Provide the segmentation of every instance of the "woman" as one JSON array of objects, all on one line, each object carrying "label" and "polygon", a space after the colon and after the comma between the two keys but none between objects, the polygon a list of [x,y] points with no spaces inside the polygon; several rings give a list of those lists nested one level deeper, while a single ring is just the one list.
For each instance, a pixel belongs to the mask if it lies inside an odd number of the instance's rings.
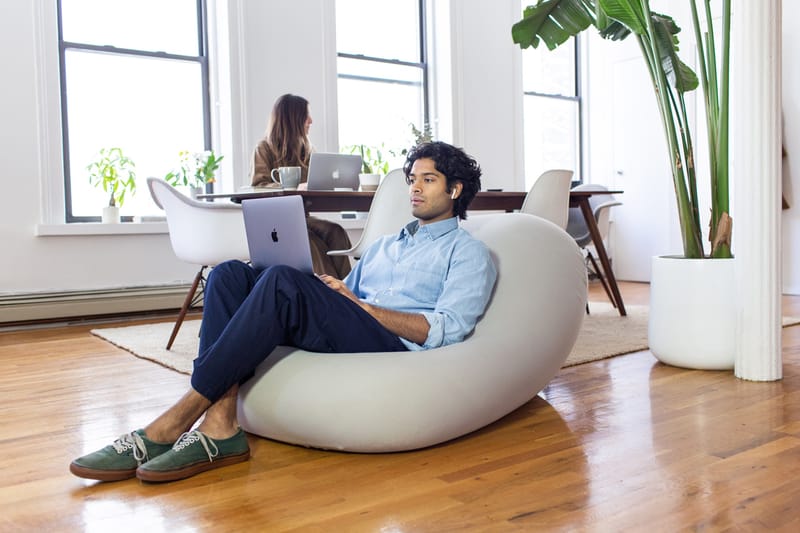
[{"label": "woman", "polygon": [[[266,135],[258,144],[255,150],[251,182],[253,186],[276,186],[271,177],[271,170],[282,166],[299,166],[301,170],[301,189],[305,188],[308,172],[308,165],[312,148],[308,135],[312,120],[308,101],[301,96],[285,94],[276,101],[273,107]],[[350,259],[346,256],[328,256],[326,251],[337,249],[350,249],[351,243],[345,230],[339,224],[308,216],[307,223],[314,269],[317,274],[328,274],[342,280],[350,271]]]}]

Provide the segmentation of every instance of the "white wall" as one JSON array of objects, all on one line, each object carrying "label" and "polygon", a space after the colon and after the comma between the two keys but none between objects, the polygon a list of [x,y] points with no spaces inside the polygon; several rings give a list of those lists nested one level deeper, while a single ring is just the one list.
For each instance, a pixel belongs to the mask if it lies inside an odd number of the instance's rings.
[{"label": "white wall", "polygon": [[[0,45],[7,51],[0,59],[4,82],[0,102],[0,161],[4,194],[0,200],[0,237],[4,250],[0,270],[0,307],[4,297],[44,292],[98,290],[186,283],[196,269],[174,259],[166,234],[35,236],[37,225],[46,220],[49,177],[60,171],[57,96],[42,91],[52,80],[53,49],[39,40],[52,23],[52,0],[4,0],[0,28]],[[297,0],[289,3],[242,0],[230,3],[241,8],[229,10],[232,45],[228,57],[234,81],[231,97],[219,109],[230,109],[228,120],[233,143],[230,150],[236,184],[246,183],[251,150],[264,131],[272,102],[280,93],[297,92],[309,98],[315,120],[311,138],[318,150],[336,149],[335,39],[331,0]],[[485,171],[484,187],[523,188],[519,51],[511,44],[510,27],[520,16],[517,1],[458,0],[450,2],[453,99],[439,96],[436,104],[447,107],[443,115],[452,114],[452,141],[477,157]],[[797,69],[788,66],[798,64],[799,36],[784,34],[784,105],[794,207],[784,213],[784,284],[788,292],[800,293],[800,216],[798,210],[800,135],[800,107],[795,97],[800,91]],[[607,182],[614,177],[614,163],[608,159],[609,149],[608,100],[600,98],[605,87],[590,95],[590,147],[590,181]],[[661,217],[645,217],[629,222],[648,229],[670,247],[670,224],[664,225]],[[610,84],[601,53],[590,55],[593,76]],[[784,2],[784,20],[792,21],[800,9],[795,3]],[[622,199],[631,208],[642,199],[626,192]],[[660,158],[653,156],[653,169],[663,168]],[[615,261],[622,261],[618,237]],[[630,150],[643,150],[649,147],[632,146]],[[45,64],[39,50],[46,49]]]},{"label": "white wall", "polygon": [[503,188],[507,190],[525,190],[524,176],[522,132],[522,110],[521,51],[511,40],[511,25],[521,18],[518,0],[505,0],[493,2],[482,0],[459,0],[451,2],[453,77],[453,142],[464,149],[478,160],[484,172],[483,188]]},{"label": "white wall", "polygon": [[[10,293],[81,289],[91,287],[126,286],[168,282],[187,277],[193,269],[180,264],[173,258],[165,235],[73,237],[35,237],[36,225],[44,220],[42,206],[46,204],[42,177],[52,171],[47,163],[47,149],[42,140],[50,133],[43,129],[49,124],[41,118],[48,113],[40,104],[44,97],[41,92],[36,50],[38,2],[16,0],[3,2],[3,15],[0,19],[0,45],[5,51],[0,60],[0,69],[3,73],[3,96],[0,100],[0,162],[3,190],[0,200],[0,240],[3,246],[3,259],[0,268],[0,293]],[[153,261],[153,257],[164,258],[160,262]]]},{"label": "white wall", "polygon": [[237,148],[235,173],[238,185],[249,185],[250,160],[253,148],[264,135],[273,103],[281,94],[290,93],[301,95],[309,100],[314,123],[310,135],[313,144],[320,151],[338,151],[336,73],[335,16],[332,2],[328,0],[297,0],[290,2],[264,2],[256,0],[230,2],[232,78],[234,87],[233,103],[234,131],[241,134]]}]

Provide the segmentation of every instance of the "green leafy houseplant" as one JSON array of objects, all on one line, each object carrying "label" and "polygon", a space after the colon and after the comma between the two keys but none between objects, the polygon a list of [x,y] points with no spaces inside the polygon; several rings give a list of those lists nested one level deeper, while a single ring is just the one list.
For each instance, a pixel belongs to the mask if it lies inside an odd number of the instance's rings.
[{"label": "green leafy houseplant", "polygon": [[409,124],[410,127],[415,140],[415,145],[421,144],[425,142],[430,142],[433,140],[433,136],[432,129],[429,123],[425,122],[421,130],[416,127],[413,123]]},{"label": "green leafy houseplant", "polygon": [[216,178],[216,173],[224,156],[217,157],[213,151],[208,151],[193,153],[186,151],[181,151],[179,154],[179,168],[168,173],[165,177],[165,181],[174,186],[202,187],[207,183],[213,183]]},{"label": "green leafy houseplant", "polygon": [[89,172],[89,180],[92,185],[102,188],[109,196],[108,207],[121,207],[124,203],[126,193],[135,194],[136,187],[135,174],[135,165],[133,161],[124,155],[122,149],[117,147],[102,148],[99,152],[96,160],[85,167]]},{"label": "green leafy houseplant", "polygon": [[394,156],[393,152],[385,148],[385,144],[381,144],[380,147],[371,147],[361,144],[344,147],[343,152],[353,154],[360,153],[362,160],[362,173],[367,174],[387,174],[389,170],[390,164],[389,160],[386,156]]},{"label": "green leafy houseplant", "polygon": [[[433,141],[433,134],[431,126],[426,121],[423,125],[422,129],[417,128],[415,124],[411,123],[409,125],[411,129],[412,136],[414,137],[414,146],[417,146],[423,143]],[[408,152],[408,148],[404,148],[401,152],[401,156],[406,156]]]},{"label": "green leafy houseplant", "polygon": [[[694,31],[697,42],[699,78],[678,56],[678,34],[680,29],[671,17],[650,11],[650,0],[539,0],[537,4],[526,8],[522,19],[512,26],[512,38],[521,48],[536,47],[543,41],[550,51],[593,24],[604,38],[619,40],[633,34],[638,43],[652,81],[669,150],[672,177],[676,196],[685,258],[704,258],[704,254],[693,146],[684,95],[701,84],[705,100],[710,165],[711,213],[709,236],[711,244],[710,258],[730,258],[732,221],[729,215],[729,143],[728,126],[729,104],[729,64],[731,0],[722,0],[722,38],[719,63],[709,0],[690,0]],[[701,27],[697,6],[698,1],[704,6],[705,28]]]}]

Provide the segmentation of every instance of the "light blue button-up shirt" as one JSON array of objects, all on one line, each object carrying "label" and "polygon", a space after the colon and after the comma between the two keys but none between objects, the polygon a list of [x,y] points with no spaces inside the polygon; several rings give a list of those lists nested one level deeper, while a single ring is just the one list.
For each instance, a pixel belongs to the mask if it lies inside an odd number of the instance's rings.
[{"label": "light blue button-up shirt", "polygon": [[456,217],[421,226],[417,220],[411,222],[396,235],[385,236],[374,243],[366,250],[344,281],[357,297],[371,304],[402,312],[421,313],[430,325],[428,337],[422,346],[400,337],[409,350],[423,350],[460,342],[471,332],[488,303],[497,275],[497,271],[487,247],[458,226]]}]

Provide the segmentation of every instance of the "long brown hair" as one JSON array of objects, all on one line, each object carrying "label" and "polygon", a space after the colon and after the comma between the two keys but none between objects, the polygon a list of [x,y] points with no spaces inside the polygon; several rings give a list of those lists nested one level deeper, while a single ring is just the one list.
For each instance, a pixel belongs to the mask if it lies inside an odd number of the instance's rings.
[{"label": "long brown hair", "polygon": [[277,99],[273,107],[268,128],[265,135],[276,166],[296,166],[307,167],[311,151],[311,144],[306,134],[305,124],[309,114],[308,107],[308,100],[300,96],[289,94],[285,94]]}]

